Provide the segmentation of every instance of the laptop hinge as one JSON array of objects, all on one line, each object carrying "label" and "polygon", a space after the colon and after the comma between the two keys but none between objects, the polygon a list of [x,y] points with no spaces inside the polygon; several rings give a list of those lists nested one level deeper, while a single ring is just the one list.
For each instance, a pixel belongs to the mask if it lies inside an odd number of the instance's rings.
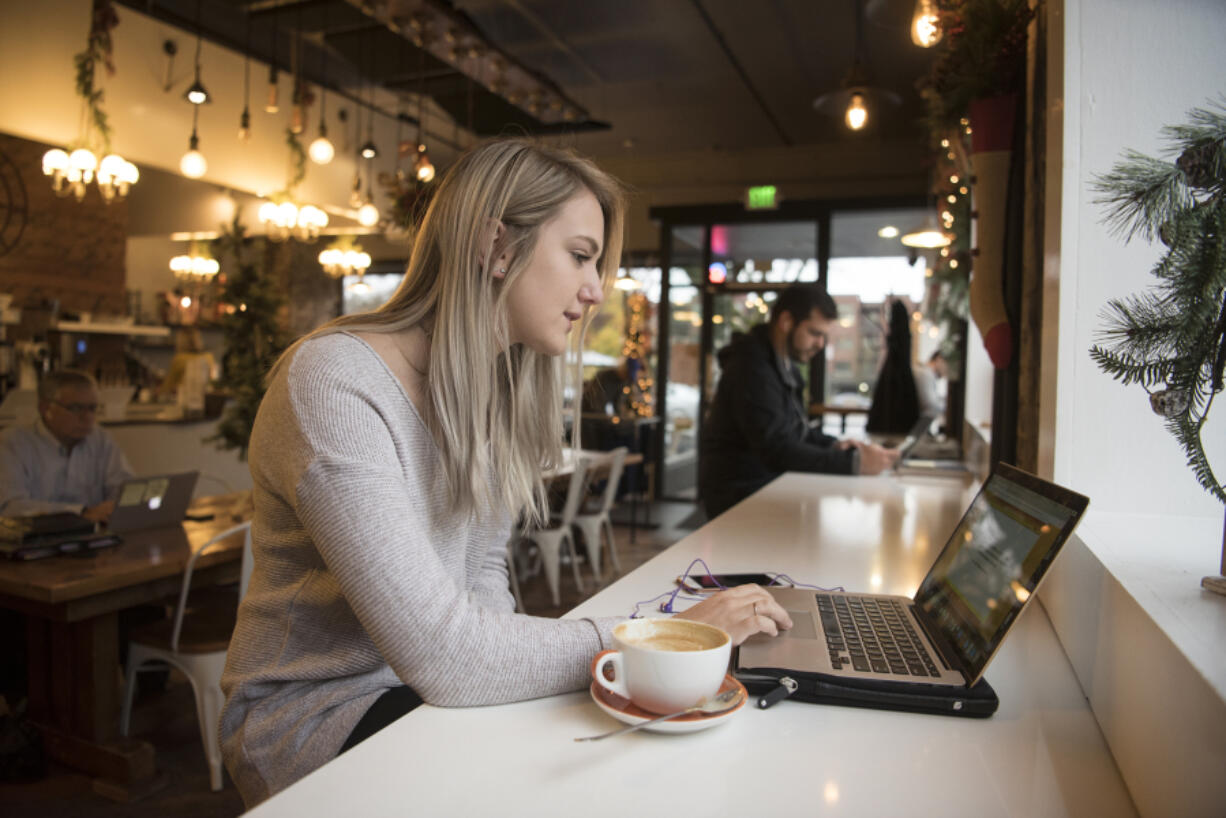
[{"label": "laptop hinge", "polygon": [[925,633],[946,669],[958,672],[962,675],[966,686],[970,687],[972,676],[958,655],[943,637],[934,623],[930,622],[927,616],[918,604],[912,604],[910,608],[916,620]]}]

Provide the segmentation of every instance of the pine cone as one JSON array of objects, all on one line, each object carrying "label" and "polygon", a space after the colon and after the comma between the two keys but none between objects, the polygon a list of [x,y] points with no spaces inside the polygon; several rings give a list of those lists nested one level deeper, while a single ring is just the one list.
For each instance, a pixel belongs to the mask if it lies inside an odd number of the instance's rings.
[{"label": "pine cone", "polygon": [[1178,416],[1187,410],[1190,401],[1188,393],[1182,390],[1161,390],[1150,394],[1151,409],[1157,414],[1168,418]]},{"label": "pine cone", "polygon": [[1185,150],[1176,161],[1177,168],[1183,173],[1188,184],[1192,187],[1200,189],[1206,189],[1212,187],[1216,181],[1213,172],[1213,159],[1218,147],[1215,141],[1209,140],[1194,145]]}]

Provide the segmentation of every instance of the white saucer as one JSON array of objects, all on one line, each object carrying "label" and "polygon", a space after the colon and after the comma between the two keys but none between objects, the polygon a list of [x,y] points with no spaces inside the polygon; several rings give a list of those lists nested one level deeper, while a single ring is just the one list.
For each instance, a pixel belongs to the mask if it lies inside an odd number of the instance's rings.
[{"label": "white saucer", "polygon": [[[696,713],[657,723],[643,729],[648,731],[664,733],[687,733],[702,730],[725,722],[740,711],[748,699],[748,695],[742,684],[731,675],[727,675],[718,692],[722,692],[739,687],[742,693],[740,701],[736,706],[729,710],[714,714]],[[590,692],[594,701],[604,712],[623,723],[636,724],[644,722],[656,717],[657,715],[644,710],[593,681],[590,687]]]}]

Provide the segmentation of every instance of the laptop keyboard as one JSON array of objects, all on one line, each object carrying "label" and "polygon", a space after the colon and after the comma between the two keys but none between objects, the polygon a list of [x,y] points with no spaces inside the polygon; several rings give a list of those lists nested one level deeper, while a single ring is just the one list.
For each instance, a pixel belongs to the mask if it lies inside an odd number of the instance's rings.
[{"label": "laptop keyboard", "polygon": [[939,677],[940,674],[920,639],[901,601],[887,598],[851,596],[844,594],[816,594],[816,600],[832,664],[837,671],[849,664],[854,670],[873,673]]}]

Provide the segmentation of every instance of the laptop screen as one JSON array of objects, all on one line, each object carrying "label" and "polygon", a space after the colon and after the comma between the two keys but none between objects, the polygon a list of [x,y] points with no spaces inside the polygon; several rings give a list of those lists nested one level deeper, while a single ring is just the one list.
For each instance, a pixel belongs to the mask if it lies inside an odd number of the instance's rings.
[{"label": "laptop screen", "polygon": [[915,602],[959,656],[973,680],[978,678],[1084,512],[1088,499],[1008,466],[1000,466],[977,495],[916,594]]}]

